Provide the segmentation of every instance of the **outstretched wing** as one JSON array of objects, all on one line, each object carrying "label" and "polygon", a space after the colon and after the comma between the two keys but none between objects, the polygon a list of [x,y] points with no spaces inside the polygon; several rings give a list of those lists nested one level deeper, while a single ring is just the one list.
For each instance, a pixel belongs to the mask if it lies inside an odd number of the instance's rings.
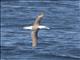
[{"label": "outstretched wing", "polygon": [[38,38],[38,30],[34,30],[36,31],[32,31],[32,46],[35,47],[36,47]]},{"label": "outstretched wing", "polygon": [[35,21],[34,24],[34,25],[37,24],[39,25],[41,21],[43,16],[44,16],[42,12],[41,14],[37,16]]}]

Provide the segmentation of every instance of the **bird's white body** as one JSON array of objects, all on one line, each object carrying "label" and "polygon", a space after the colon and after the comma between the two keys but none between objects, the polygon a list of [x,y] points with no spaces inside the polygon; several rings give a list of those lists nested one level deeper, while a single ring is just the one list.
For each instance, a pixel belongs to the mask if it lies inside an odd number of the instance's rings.
[{"label": "bird's white body", "polygon": [[[41,25],[37,27],[40,29],[51,29],[46,26],[43,26]],[[26,27],[23,28],[26,29],[32,30],[32,26],[28,26]]]}]

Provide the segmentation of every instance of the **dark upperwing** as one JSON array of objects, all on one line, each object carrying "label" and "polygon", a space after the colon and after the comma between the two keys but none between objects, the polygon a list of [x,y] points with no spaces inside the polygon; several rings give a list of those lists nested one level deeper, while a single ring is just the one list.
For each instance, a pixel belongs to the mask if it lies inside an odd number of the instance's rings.
[{"label": "dark upperwing", "polygon": [[34,30],[33,32],[32,30],[32,46],[35,47],[36,47],[38,38],[38,30]]},{"label": "dark upperwing", "polygon": [[40,23],[44,15],[45,14],[41,13],[36,17],[36,19],[34,23],[34,26],[35,24],[40,25]]}]

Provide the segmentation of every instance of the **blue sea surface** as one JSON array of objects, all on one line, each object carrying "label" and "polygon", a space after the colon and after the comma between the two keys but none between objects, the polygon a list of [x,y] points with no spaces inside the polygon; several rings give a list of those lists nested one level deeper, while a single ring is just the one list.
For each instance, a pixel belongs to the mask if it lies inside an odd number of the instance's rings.
[{"label": "blue sea surface", "polygon": [[[2,0],[1,3],[1,44],[0,42],[1,50],[1,60],[80,60],[80,1],[78,0],[33,0]],[[44,12],[44,16],[45,15],[41,23],[41,24],[49,27],[51,29],[47,30],[40,30],[38,36],[38,46],[36,48],[32,48],[32,41],[31,34],[31,30],[27,30],[23,29],[23,27],[33,25],[31,24],[35,21],[35,17],[41,12]]]}]

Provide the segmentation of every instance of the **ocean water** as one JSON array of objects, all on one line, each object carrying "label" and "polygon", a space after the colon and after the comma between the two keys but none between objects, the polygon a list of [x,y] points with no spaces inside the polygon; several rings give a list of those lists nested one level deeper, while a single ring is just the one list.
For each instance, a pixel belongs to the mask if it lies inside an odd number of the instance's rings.
[{"label": "ocean water", "polygon": [[[2,0],[1,3],[1,44],[0,42],[1,50],[1,60],[80,60],[80,1],[78,0],[46,0],[14,0]],[[41,12],[44,12],[44,16],[45,15],[41,23],[44,25],[48,26],[51,29],[49,30],[40,30],[38,36],[38,46],[36,48],[32,48],[31,31],[32,30],[24,30],[23,27],[33,25],[31,24],[35,21],[35,17]]]}]

